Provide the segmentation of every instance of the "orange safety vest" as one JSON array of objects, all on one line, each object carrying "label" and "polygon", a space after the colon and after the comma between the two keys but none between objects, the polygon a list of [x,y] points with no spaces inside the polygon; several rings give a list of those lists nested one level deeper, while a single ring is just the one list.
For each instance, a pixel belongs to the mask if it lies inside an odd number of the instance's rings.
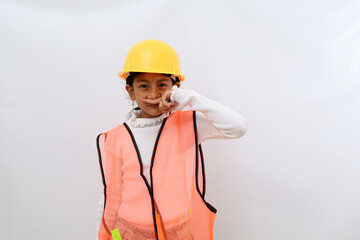
[{"label": "orange safety vest", "polygon": [[97,137],[97,146],[104,190],[105,201],[104,210],[98,235],[99,240],[111,240],[111,230],[118,229],[122,240],[213,240],[213,227],[217,210],[209,203],[205,201],[205,174],[202,150],[197,138],[196,117],[194,110],[171,112],[168,117],[164,118],[156,139],[150,165],[150,184],[143,174],[143,167],[140,153],[133,135],[126,122],[104,133],[100,133]]}]

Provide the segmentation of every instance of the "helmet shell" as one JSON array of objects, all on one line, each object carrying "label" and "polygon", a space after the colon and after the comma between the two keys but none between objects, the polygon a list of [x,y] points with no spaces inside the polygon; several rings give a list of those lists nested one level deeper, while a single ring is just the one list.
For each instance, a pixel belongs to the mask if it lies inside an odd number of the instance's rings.
[{"label": "helmet shell", "polygon": [[168,44],[162,41],[152,39],[150,40],[144,40],[136,44],[127,53],[122,72],[121,70],[118,75],[123,79],[126,80],[126,78],[129,74],[129,72],[137,72],[156,73],[173,74],[179,77],[181,83],[186,78],[181,72],[181,68],[179,58],[175,50]]}]

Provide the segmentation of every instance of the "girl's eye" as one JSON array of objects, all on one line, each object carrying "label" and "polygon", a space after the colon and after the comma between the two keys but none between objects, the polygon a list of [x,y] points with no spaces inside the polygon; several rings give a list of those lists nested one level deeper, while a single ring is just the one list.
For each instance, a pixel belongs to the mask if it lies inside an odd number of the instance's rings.
[{"label": "girl's eye", "polygon": [[158,86],[162,87],[166,87],[168,85],[166,84],[161,84]]},{"label": "girl's eye", "polygon": [[138,87],[142,88],[146,88],[148,86],[144,84],[143,84]]}]

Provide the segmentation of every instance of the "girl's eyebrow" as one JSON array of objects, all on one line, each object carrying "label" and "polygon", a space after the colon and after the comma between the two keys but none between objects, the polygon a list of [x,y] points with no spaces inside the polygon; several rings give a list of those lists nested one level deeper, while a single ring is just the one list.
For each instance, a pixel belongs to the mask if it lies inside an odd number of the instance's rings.
[{"label": "girl's eyebrow", "polygon": [[161,79],[156,82],[164,81],[168,81],[170,79]]},{"label": "girl's eyebrow", "polygon": [[147,80],[141,79],[136,82],[149,82]]}]

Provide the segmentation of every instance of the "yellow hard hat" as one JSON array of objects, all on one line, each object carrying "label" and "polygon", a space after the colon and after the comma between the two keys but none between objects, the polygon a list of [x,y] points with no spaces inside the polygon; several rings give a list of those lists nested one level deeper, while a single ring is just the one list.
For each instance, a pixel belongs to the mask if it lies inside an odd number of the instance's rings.
[{"label": "yellow hard hat", "polygon": [[157,73],[172,74],[178,76],[181,83],[184,79],[185,81],[185,76],[181,72],[180,62],[177,54],[175,50],[168,44],[162,41],[153,39],[149,40],[144,40],[134,45],[127,53],[123,69],[118,75],[125,81],[130,72],[136,72]]}]

